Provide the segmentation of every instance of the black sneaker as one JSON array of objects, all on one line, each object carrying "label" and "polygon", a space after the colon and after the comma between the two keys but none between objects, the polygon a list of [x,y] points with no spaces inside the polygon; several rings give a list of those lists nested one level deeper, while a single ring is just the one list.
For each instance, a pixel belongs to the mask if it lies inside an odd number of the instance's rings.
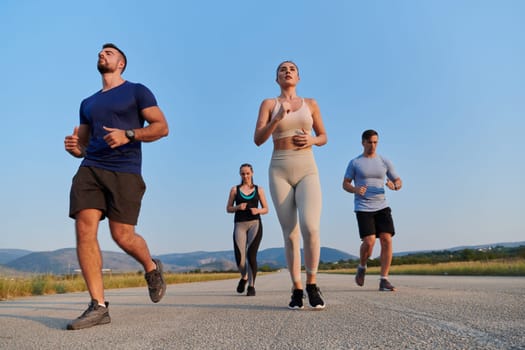
[{"label": "black sneaker", "polygon": [[308,296],[309,302],[312,308],[319,309],[324,309],[326,305],[325,304],[323,299],[322,298],[322,294],[320,290],[316,285],[317,284],[308,284],[306,285],[306,289]]},{"label": "black sneaker", "polygon": [[239,281],[237,288],[237,293],[244,293],[245,289],[245,286],[247,282],[247,280],[241,278]]},{"label": "black sneaker", "polygon": [[291,300],[288,306],[289,309],[295,310],[299,309],[303,309],[303,304],[304,294],[302,289],[293,289],[293,294],[292,292]]},{"label": "black sneaker", "polygon": [[366,269],[359,266],[358,265],[357,270],[355,277],[355,281],[358,286],[363,286],[364,284]]},{"label": "black sneaker", "polygon": [[379,291],[394,291],[397,289],[386,279],[380,279]]},{"label": "black sneaker", "polygon": [[105,302],[105,307],[99,305],[97,300],[93,299],[86,310],[77,318],[68,324],[67,327],[68,330],[77,330],[87,328],[98,325],[106,324],[110,323],[110,318],[108,309],[109,303]]},{"label": "black sneaker", "polygon": [[250,296],[255,296],[256,294],[255,288],[252,286],[248,286],[247,290],[247,294],[245,295]]},{"label": "black sneaker", "polygon": [[149,291],[150,299],[155,303],[159,302],[165,294],[166,290],[166,284],[163,277],[163,267],[161,261],[157,259],[152,259],[156,264],[156,269],[149,272],[145,273],[145,278],[147,282]]}]

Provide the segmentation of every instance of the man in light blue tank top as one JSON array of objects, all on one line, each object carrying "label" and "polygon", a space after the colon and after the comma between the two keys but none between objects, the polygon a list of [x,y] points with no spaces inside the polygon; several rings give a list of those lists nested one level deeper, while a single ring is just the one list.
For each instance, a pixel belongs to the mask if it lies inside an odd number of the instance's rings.
[{"label": "man in light blue tank top", "polygon": [[365,276],[367,260],[372,254],[376,238],[380,239],[381,247],[380,259],[381,265],[381,275],[379,291],[395,291],[395,287],[387,280],[392,258],[392,238],[395,233],[391,210],[386,201],[384,184],[386,179],[386,185],[389,189],[397,191],[402,188],[402,182],[390,161],[376,153],[378,141],[378,133],[373,130],[366,130],[362,135],[363,154],[351,160],[346,170],[343,183],[343,190],[354,194],[354,203],[356,216],[358,223],[360,237],[362,241],[360,249],[360,264],[357,269],[355,280],[359,286],[363,286]]}]

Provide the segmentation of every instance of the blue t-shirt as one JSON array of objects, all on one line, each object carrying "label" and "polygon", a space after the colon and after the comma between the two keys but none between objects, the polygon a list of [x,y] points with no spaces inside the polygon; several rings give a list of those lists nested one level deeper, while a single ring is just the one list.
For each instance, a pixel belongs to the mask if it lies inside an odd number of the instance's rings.
[{"label": "blue t-shirt", "polygon": [[146,122],[140,113],[143,109],[157,105],[157,101],[151,91],[143,85],[126,81],[121,85],[106,91],[100,91],[83,100],[80,106],[80,124],[87,124],[90,128],[90,137],[85,156],[80,166],[92,166],[112,171],[141,174],[141,142],[128,143],[112,150],[103,138],[108,133],[103,126],[125,130],[142,128]]},{"label": "blue t-shirt", "polygon": [[352,179],[355,187],[368,186],[364,196],[354,194],[354,203],[355,211],[371,212],[380,210],[388,207],[386,200],[384,187],[385,181],[385,176],[392,181],[399,177],[394,168],[392,163],[388,159],[376,154],[376,157],[368,158],[361,155],[351,160],[347,167],[345,174],[345,179]]}]

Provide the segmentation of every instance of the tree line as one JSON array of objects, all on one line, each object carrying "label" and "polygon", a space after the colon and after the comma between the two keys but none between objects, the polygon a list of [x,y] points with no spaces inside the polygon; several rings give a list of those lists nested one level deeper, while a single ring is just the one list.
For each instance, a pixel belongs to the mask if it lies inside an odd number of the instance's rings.
[{"label": "tree line", "polygon": [[[495,247],[479,249],[466,249],[454,251],[444,250],[409,254],[401,256],[394,256],[392,260],[392,265],[432,264],[451,262],[478,261],[484,261],[500,259],[525,259],[525,246],[511,247],[495,246]],[[330,270],[356,268],[359,263],[359,259],[350,259],[346,260],[340,260],[336,262],[331,262],[327,263],[320,261],[319,270]],[[368,261],[367,265],[371,267],[380,265],[379,257]]]}]

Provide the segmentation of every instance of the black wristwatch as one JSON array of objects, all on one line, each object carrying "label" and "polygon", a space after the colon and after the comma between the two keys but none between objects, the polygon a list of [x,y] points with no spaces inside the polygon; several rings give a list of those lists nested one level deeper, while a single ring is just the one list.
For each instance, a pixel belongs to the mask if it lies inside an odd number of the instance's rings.
[{"label": "black wristwatch", "polygon": [[135,140],[135,133],[133,129],[128,129],[130,130],[126,130],[125,133],[126,137],[131,141],[129,142],[134,142]]}]

